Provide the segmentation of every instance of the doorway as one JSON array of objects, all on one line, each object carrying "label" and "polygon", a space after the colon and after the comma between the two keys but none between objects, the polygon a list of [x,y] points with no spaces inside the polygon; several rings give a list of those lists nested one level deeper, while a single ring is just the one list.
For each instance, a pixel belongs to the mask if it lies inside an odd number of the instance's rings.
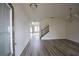
[{"label": "doorway", "polygon": [[40,25],[39,27],[40,23],[38,22],[32,22],[30,28],[30,34],[32,39],[40,40],[39,39],[39,37],[40,33],[39,35],[40,29]]}]

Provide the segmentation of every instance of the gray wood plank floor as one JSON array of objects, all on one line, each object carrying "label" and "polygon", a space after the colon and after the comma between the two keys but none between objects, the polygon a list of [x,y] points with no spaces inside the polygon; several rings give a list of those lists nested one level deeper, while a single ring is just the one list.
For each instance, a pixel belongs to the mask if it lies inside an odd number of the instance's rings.
[{"label": "gray wood plank floor", "polygon": [[29,42],[24,51],[25,54],[22,56],[79,56],[79,44],[75,42],[65,39],[57,39],[55,40],[35,40],[29,41]]}]

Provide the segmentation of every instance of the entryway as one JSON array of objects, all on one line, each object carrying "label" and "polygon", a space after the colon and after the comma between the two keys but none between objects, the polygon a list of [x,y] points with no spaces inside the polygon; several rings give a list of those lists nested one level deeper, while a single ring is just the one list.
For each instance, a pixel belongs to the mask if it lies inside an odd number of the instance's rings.
[{"label": "entryway", "polygon": [[39,27],[40,23],[38,22],[32,22],[30,28],[30,33],[31,39],[34,39],[39,40],[40,32],[39,34],[40,30],[40,25]]}]

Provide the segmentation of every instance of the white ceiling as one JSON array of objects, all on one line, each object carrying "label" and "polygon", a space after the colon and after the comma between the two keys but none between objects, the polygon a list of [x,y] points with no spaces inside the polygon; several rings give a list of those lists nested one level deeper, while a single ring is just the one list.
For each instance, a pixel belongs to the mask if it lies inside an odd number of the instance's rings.
[{"label": "white ceiling", "polygon": [[36,20],[44,19],[45,18],[52,17],[56,18],[65,19],[69,14],[69,8],[72,8],[73,14],[76,14],[74,13],[79,14],[79,4],[71,4],[65,3],[61,4],[51,3],[38,3],[37,2],[38,6],[36,9],[32,9],[29,7],[29,3],[25,3],[27,4],[24,4],[25,8],[28,13],[28,15],[29,15],[31,19]]}]

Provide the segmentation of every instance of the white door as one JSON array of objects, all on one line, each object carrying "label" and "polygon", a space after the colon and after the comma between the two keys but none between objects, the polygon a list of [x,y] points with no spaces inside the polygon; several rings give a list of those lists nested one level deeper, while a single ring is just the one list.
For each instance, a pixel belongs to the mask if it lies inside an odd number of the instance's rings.
[{"label": "white door", "polygon": [[0,3],[0,56],[6,56],[11,54],[12,53],[11,49],[12,51],[12,45],[11,40],[12,42],[12,37],[11,32],[12,34],[11,28],[12,30],[11,24],[10,13],[10,9],[7,4],[2,3],[1,5]]}]

